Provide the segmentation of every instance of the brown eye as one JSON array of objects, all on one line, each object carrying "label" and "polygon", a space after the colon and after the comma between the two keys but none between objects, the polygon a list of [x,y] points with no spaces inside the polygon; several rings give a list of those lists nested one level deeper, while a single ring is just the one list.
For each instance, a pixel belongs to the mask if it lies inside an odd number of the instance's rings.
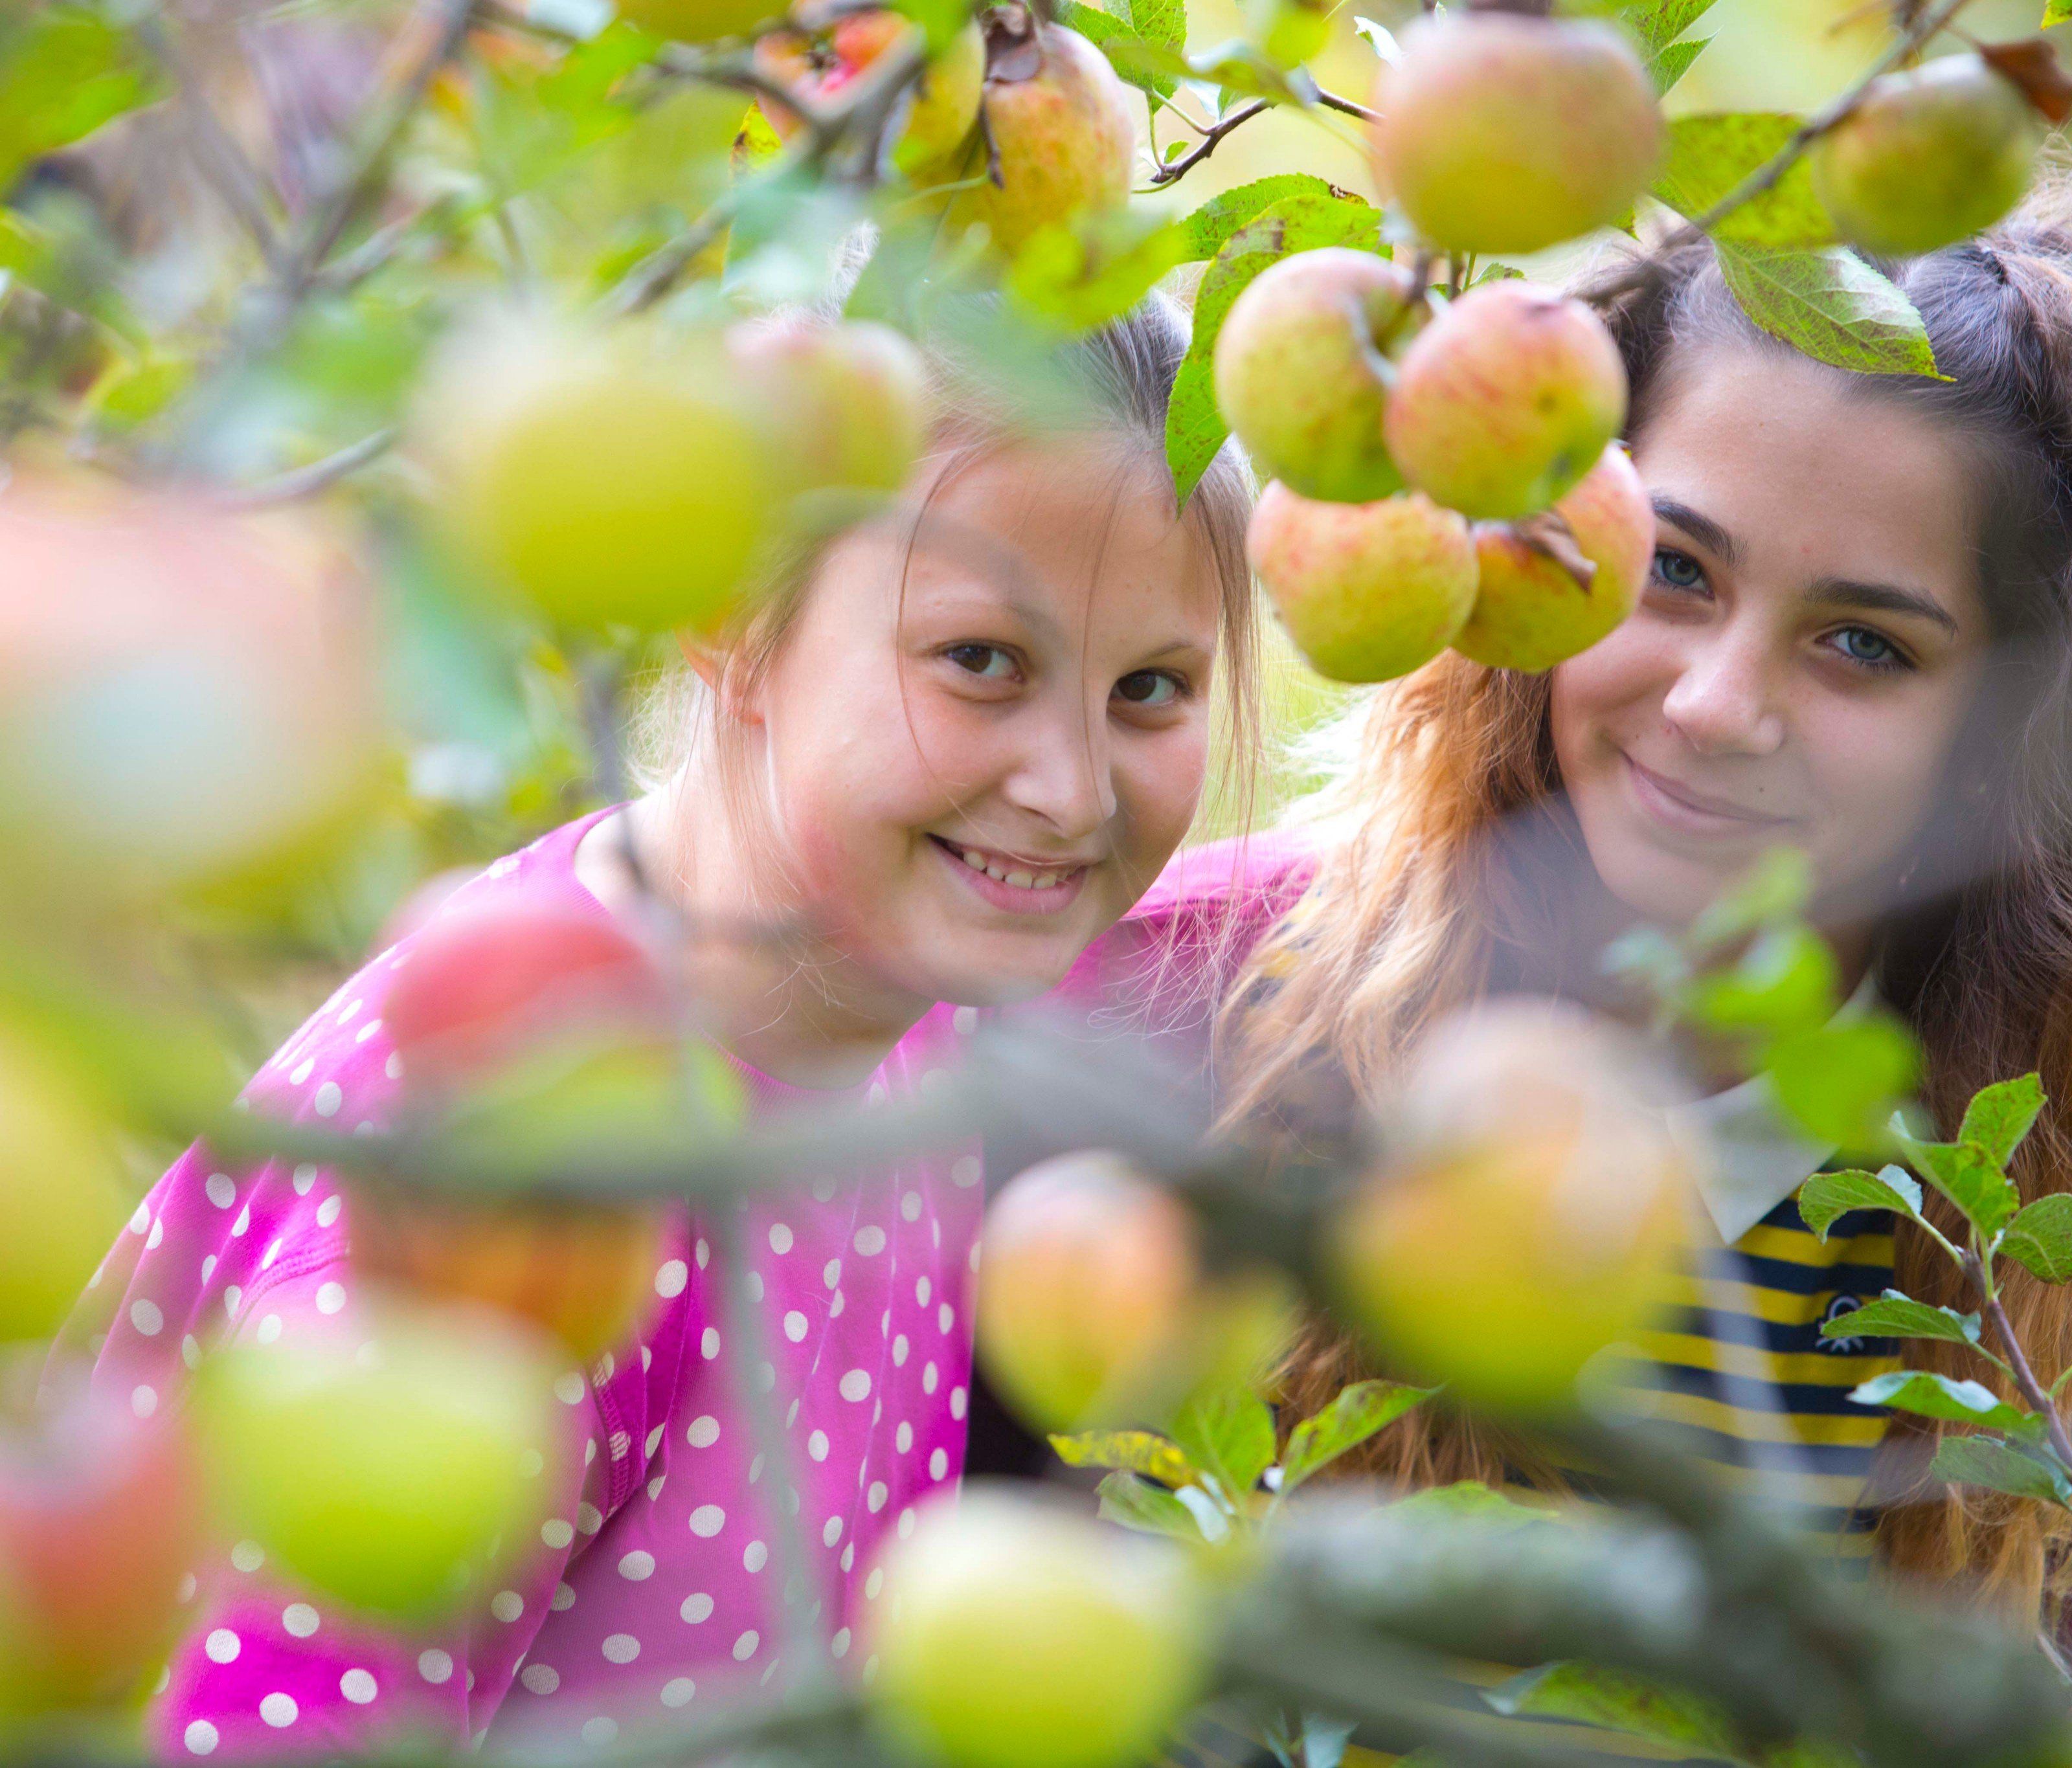
[{"label": "brown eye", "polygon": [[948,647],[943,655],[959,668],[982,679],[1001,680],[1009,678],[1015,672],[1013,656],[1001,647],[980,643],[966,643]]},{"label": "brown eye", "polygon": [[1178,678],[1164,671],[1138,671],[1125,676],[1117,681],[1114,691],[1116,696],[1133,705],[1156,708],[1170,705],[1179,697],[1182,688]]}]

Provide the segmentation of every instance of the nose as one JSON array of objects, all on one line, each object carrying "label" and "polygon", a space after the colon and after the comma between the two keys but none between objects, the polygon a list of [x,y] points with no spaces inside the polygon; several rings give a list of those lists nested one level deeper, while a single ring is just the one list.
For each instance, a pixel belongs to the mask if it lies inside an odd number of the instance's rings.
[{"label": "nose", "polygon": [[1700,754],[1763,756],[1774,753],[1784,740],[1785,721],[1777,705],[1775,667],[1763,635],[1750,627],[1737,631],[1733,623],[1692,634],[1663,703],[1663,715],[1671,729]]},{"label": "nose", "polygon": [[1112,754],[1104,707],[1096,709],[1062,703],[1054,716],[1026,722],[1020,749],[1003,793],[1013,808],[1045,823],[1064,841],[1085,840],[1104,828],[1117,808]]}]

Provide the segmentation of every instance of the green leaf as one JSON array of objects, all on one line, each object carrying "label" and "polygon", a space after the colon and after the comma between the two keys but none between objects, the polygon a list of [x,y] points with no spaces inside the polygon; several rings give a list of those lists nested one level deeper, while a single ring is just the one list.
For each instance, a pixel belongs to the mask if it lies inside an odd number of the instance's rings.
[{"label": "green leaf", "polygon": [[82,138],[113,118],[155,100],[162,89],[154,70],[143,64],[125,35],[93,8],[60,4],[35,12],[18,28],[0,31],[0,191],[11,185],[21,168],[39,156]]},{"label": "green leaf", "polygon": [[1672,44],[1713,5],[1713,0],[1622,0],[1614,9],[1615,14],[1633,31],[1644,52],[1653,56]]},{"label": "green leaf", "polygon": [[1789,845],[1771,847],[1695,918],[1688,935],[1688,944],[1700,952],[1732,944],[1765,927],[1800,915],[1811,897],[1813,878],[1810,857],[1803,849]]},{"label": "green leaf", "polygon": [[1126,10],[1126,15],[1136,34],[1148,42],[1165,45],[1176,50],[1184,50],[1187,33],[1187,19],[1185,0],[1117,0]]},{"label": "green leaf", "polygon": [[1812,1136],[1845,1149],[1876,1145],[1895,1100],[1912,1090],[1918,1070],[1918,1054],[1913,1038],[1894,1018],[1883,1014],[1825,1025],[1781,1038],[1771,1047],[1764,1065],[1782,1108]]},{"label": "green leaf", "polygon": [[2072,20],[2072,0],[2047,0],[2041,21],[2041,28],[2046,28]]},{"label": "green leaf", "polygon": [[893,8],[921,26],[928,53],[935,55],[946,47],[972,15],[968,0],[892,0]]},{"label": "green leaf", "polygon": [[1717,253],[1724,278],[1745,311],[1758,326],[1818,361],[1861,372],[1934,376],[1938,373],[1922,318],[1905,294],[1870,265],[1844,248],[1815,252],[1763,250],[1721,242]]},{"label": "green leaf", "polygon": [[1839,973],[1832,952],[1824,940],[1802,924],[1766,930],[1731,968],[1702,975],[1692,984],[1682,1004],[1684,1014],[1710,1029],[1727,1033],[1762,1032],[1777,1036],[1823,1024],[1836,1011]]},{"label": "green leaf", "polygon": [[1148,1431],[1096,1431],[1072,1435],[1052,1435],[1049,1440],[1054,1452],[1067,1466],[1124,1470],[1143,1474],[1174,1488],[1198,1479],[1198,1470],[1184,1451],[1168,1439]]},{"label": "green leaf", "polygon": [[[1796,116],[1769,111],[1688,115],[1671,123],[1665,165],[1652,190],[1658,199],[1688,217],[1699,216],[1737,187],[1749,175],[1774,158],[1789,143],[1801,122]],[[1804,249],[1831,245],[1836,236],[1832,220],[1812,189],[1807,162],[1801,158],[1770,188],[1730,212],[1712,230],[1715,239],[1768,249]]]},{"label": "green leaf", "polygon": [[1240,1501],[1255,1487],[1275,1455],[1276,1441],[1272,1412],[1258,1396],[1243,1388],[1224,1388],[1192,1398],[1183,1404],[1171,1422],[1171,1435],[1196,1466],[1215,1475],[1232,1501]]},{"label": "green leaf", "polygon": [[1170,1492],[1126,1470],[1116,1470],[1106,1474],[1097,1486],[1100,1516],[1140,1532],[1157,1534],[1198,1544],[1204,1538],[1192,1511]]},{"label": "green leaf", "polygon": [[1868,1337],[1923,1338],[1977,1345],[1980,1338],[1980,1315],[1957,1314],[1955,1310],[1915,1301],[1895,1290],[1886,1290],[1881,1298],[1822,1324],[1819,1334],[1823,1339]]},{"label": "green leaf", "polygon": [[2054,1193],[2033,1202],[2014,1216],[2000,1242],[1998,1253],[2011,1259],[2048,1284],[2072,1282],[2072,1195]]},{"label": "green leaf", "polygon": [[1740,1748],[1725,1712],[1707,1700],[1626,1671],[1574,1662],[1545,1664],[1483,1692],[1483,1697],[1497,1712],[1507,1715],[1555,1718],[1604,1727],[1651,1740],[1732,1758]]},{"label": "green leaf", "polygon": [[2033,1071],[2016,1078],[1991,1084],[1979,1090],[1967,1107],[1957,1140],[1983,1151],[1996,1166],[2004,1169],[2034,1123],[2046,1100],[2038,1074]]},{"label": "green leaf", "polygon": [[1876,1376],[1852,1389],[1849,1398],[1864,1405],[1884,1405],[1928,1417],[2025,1433],[2033,1432],[2038,1422],[2029,1414],[2001,1401],[1980,1384],[1925,1371],[1901,1370]]},{"label": "green leaf", "polygon": [[1823,1242],[1834,1222],[1845,1212],[1864,1208],[1892,1210],[1918,1219],[1922,1197],[1919,1184],[1901,1167],[1889,1165],[1876,1174],[1858,1170],[1819,1173],[1807,1179],[1799,1193],[1798,1207],[1802,1218]]},{"label": "green leaf", "polygon": [[1126,208],[1043,227],[1027,241],[1018,253],[1007,279],[1008,288],[1024,309],[1075,334],[1105,324],[1137,305],[1165,273],[1181,261],[1185,245],[1184,229],[1140,209]]},{"label": "green leaf", "polygon": [[[1082,3],[1082,0],[1067,0],[1060,14],[1060,22],[1080,33],[1107,53],[1110,44],[1120,41],[1145,47],[1143,39],[1125,20],[1104,10]],[[1129,84],[1161,98],[1170,98],[1177,89],[1178,78],[1169,68],[1150,65],[1144,56],[1128,52],[1120,56],[1109,56],[1111,64],[1120,78]]]},{"label": "green leaf", "polygon": [[1288,198],[1305,195],[1346,202],[1360,200],[1314,175],[1293,173],[1270,175],[1219,193],[1182,220],[1186,241],[1184,262],[1212,259],[1231,235],[1270,207]]},{"label": "green leaf", "polygon": [[1945,1437],[1938,1445],[1930,1468],[1934,1476],[1951,1482],[1980,1486],[2021,1497],[2072,1506],[2072,1478],[2038,1458],[1993,1439],[1966,1435]]},{"label": "green leaf", "polygon": [[1666,93],[1676,85],[1712,39],[1703,38],[1670,43],[1651,59],[1647,69],[1659,93]]},{"label": "green leaf", "polygon": [[1284,1495],[1341,1455],[1361,1443],[1437,1391],[1377,1379],[1359,1382],[1343,1389],[1326,1408],[1297,1427],[1291,1434],[1284,1462],[1280,1490]]},{"label": "green leaf", "polygon": [[1521,1524],[1548,1523],[1549,1512],[1523,1504],[1479,1482],[1466,1480],[1417,1491],[1391,1504],[1392,1512],[1411,1515],[1429,1514],[1444,1518],[1464,1518]]},{"label": "green leaf", "polygon": [[2009,1222],[2020,1208],[2019,1193],[2011,1180],[1980,1149],[1968,1144],[1918,1141],[1908,1137],[1901,1144],[1909,1162],[1955,1204],[1981,1234],[1990,1238]]},{"label": "green leaf", "polygon": [[1166,450],[1178,504],[1182,506],[1229,434],[1214,399],[1211,364],[1215,338],[1231,307],[1249,282],[1272,264],[1297,251],[1337,245],[1379,249],[1380,212],[1359,199],[1303,192],[1277,199],[1226,238],[1204,273],[1196,296],[1191,339],[1167,407]]}]

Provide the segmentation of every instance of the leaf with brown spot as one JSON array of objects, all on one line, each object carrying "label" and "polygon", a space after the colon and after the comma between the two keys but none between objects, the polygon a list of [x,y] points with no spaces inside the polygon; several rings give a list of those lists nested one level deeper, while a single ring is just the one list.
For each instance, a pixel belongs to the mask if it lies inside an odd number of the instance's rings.
[{"label": "leaf with brown spot", "polygon": [[1982,45],[1979,53],[1985,61],[2021,90],[2033,106],[2054,126],[2063,125],[2072,114],[2072,81],[2058,60],[2054,44],[2038,35],[2012,42]]}]

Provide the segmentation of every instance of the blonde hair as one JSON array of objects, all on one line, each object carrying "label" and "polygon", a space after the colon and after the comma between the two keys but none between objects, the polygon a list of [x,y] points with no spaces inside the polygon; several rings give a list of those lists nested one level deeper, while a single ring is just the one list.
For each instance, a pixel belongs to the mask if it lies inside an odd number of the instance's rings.
[{"label": "blonde hair", "polygon": [[[1915,854],[1928,865],[1878,919],[1880,988],[1924,1046],[1926,1101],[1948,1134],[1977,1087],[2037,1067],[2053,1100],[2015,1163],[2024,1199],[2072,1189],[2072,234],[2027,219],[1889,271],[1921,311],[1945,380],[1856,376],[1862,395],[1911,402],[1963,438],[1970,454],[1982,586],[1998,651],[1990,687],[1979,694],[1948,787]],[[1450,654],[1376,695],[1349,724],[1350,758],[1315,808],[1325,840],[1306,903],[1257,950],[1227,1007],[1220,1033],[1239,1081],[1233,1112],[1292,1128],[1312,1110],[1356,1110],[1378,1098],[1400,1055],[1438,1014],[1481,994],[1514,986],[1577,993],[1591,988],[1565,879],[1588,875],[1589,859],[1562,791],[1549,729],[1550,679],[1492,671]],[[1939,1425],[1897,1416],[1881,1455],[1879,1544],[1885,1564],[1905,1572],[1966,1578],[1989,1598],[2031,1613],[2059,1586],[2072,1521],[2065,1511],[1923,1478]],[[1740,315],[1703,244],[1671,256],[1599,305],[1624,354],[1634,395],[1630,429],[1646,426],[1680,353],[1711,337],[1781,350]],[[1372,1441],[1341,1467],[1416,1484],[1503,1478],[1507,1464],[1549,1487],[1560,1479],[1501,1433],[1420,1411]],[[1281,1372],[1290,1421],[1310,1414],[1368,1368],[1357,1346],[1322,1318],[1313,1322]],[[2045,1378],[2072,1362],[2072,1293],[2012,1272],[2003,1299]],[[1930,1304],[1967,1305],[1962,1277],[1918,1231],[1897,1224],[1897,1284]],[[1961,1346],[1910,1345],[1913,1363],[2005,1387]],[[1955,878],[1937,860],[1951,853],[1984,861],[1985,870]],[[1962,1238],[1951,1206],[1931,1199],[1938,1227]]]},{"label": "blonde hair", "polygon": [[[923,341],[934,421],[927,467],[931,498],[992,451],[1033,436],[1090,442],[1109,438],[1141,461],[1149,483],[1174,488],[1164,450],[1166,408],[1189,343],[1186,320],[1171,301],[1156,293],[1120,318],[1058,348],[1049,360],[1048,393],[1041,409],[1031,409],[975,352],[952,336]],[[1219,594],[1220,652],[1215,677],[1216,730],[1237,763],[1223,776],[1240,827],[1248,816],[1258,750],[1256,595],[1245,555],[1244,537],[1254,494],[1248,467],[1233,443],[1219,450],[1174,520],[1190,528],[1210,567]],[[753,831],[767,821],[754,782],[720,713],[720,697],[680,656],[669,656],[639,689],[628,746],[628,772],[644,791],[671,790],[701,753],[710,756],[732,826]],[[767,676],[808,596],[833,537],[796,549],[776,562],[747,613],[719,645],[727,687],[750,691]],[[927,497],[908,510],[902,581],[928,512]],[[765,864],[776,865],[781,843],[755,843]],[[680,849],[670,858],[687,875],[693,856]]]}]

